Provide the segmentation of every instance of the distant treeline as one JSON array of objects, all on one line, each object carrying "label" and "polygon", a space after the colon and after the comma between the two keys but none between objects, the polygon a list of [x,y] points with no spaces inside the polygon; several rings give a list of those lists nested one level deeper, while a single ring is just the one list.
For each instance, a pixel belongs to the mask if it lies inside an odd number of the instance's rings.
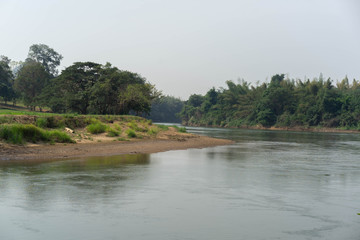
[{"label": "distant treeline", "polygon": [[59,76],[57,68],[60,64],[62,56],[54,50],[46,45],[42,44],[35,44],[30,47],[27,59],[23,62],[14,62],[4,56],[0,56],[0,100],[6,102],[11,101],[15,103],[18,99],[26,106],[33,110],[37,107],[41,109],[45,107],[50,108],[52,112],[61,113],[98,114],[127,114],[130,112],[138,114],[146,114],[150,113],[152,102],[161,95],[154,87],[138,74],[127,71],[120,70],[109,63],[103,65],[91,62],[77,62],[63,70]]},{"label": "distant treeline", "polygon": [[272,76],[270,83],[266,83],[256,86],[252,86],[245,81],[241,81],[237,84],[232,81],[226,81],[227,89],[221,89],[217,90],[213,88],[208,91],[205,96],[195,94],[190,96],[182,110],[180,115],[184,124],[193,125],[232,127],[261,126],[269,127],[273,126],[280,127],[289,127],[302,126],[309,127],[313,126],[330,127],[342,127],[347,128],[360,129],[360,82],[355,80],[350,83],[346,77],[334,86],[331,79],[325,80],[321,74],[319,78],[304,81],[285,79],[285,74]]},{"label": "distant treeline", "polygon": [[148,118],[152,119],[153,122],[158,122],[177,123],[181,123],[181,119],[178,115],[178,114],[182,109],[184,105],[184,102],[178,98],[177,98],[170,96],[163,96],[163,97],[156,99],[153,101],[151,110],[150,114]]}]

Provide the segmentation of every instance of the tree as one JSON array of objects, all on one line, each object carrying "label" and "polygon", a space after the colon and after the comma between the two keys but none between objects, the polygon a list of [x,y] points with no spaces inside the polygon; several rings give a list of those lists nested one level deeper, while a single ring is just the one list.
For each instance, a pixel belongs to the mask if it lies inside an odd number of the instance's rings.
[{"label": "tree", "polygon": [[41,102],[47,102],[47,104],[54,112],[73,112],[83,114],[126,114],[132,110],[138,112],[149,113],[152,100],[158,96],[158,92],[153,85],[146,83],[145,79],[138,74],[127,71],[122,71],[108,63],[104,65],[91,62],[78,62],[67,68],[56,78],[52,79],[41,95]]},{"label": "tree", "polygon": [[10,59],[4,56],[0,56],[0,98],[1,98],[6,102],[13,99],[15,96],[12,85],[13,85],[13,77],[12,72],[9,65],[10,61]]},{"label": "tree", "polygon": [[89,102],[91,93],[91,89],[94,85],[99,79],[102,73],[102,65],[96,63],[90,62],[76,62],[71,66],[62,71],[61,75],[52,81],[54,88],[61,89],[61,92],[54,93],[56,97],[60,99],[64,99],[64,108],[66,112],[74,112],[82,114],[87,114],[88,112]]},{"label": "tree", "polygon": [[131,111],[133,111],[138,115],[145,114],[149,114],[151,109],[152,100],[158,98],[161,93],[156,90],[154,86],[148,83],[143,84],[129,84],[125,90],[120,93],[119,97],[120,107],[122,110],[122,114],[127,114]]},{"label": "tree", "polygon": [[50,77],[43,66],[40,63],[32,61],[28,61],[21,69],[18,74],[17,78],[15,79],[14,86],[16,91],[18,91],[23,98],[24,104],[30,107],[34,111],[36,106],[39,106],[39,100],[38,98],[42,91],[44,87],[47,83]]},{"label": "tree", "polygon": [[45,71],[54,77],[57,76],[58,72],[57,67],[59,66],[63,56],[56,52],[55,50],[44,44],[35,44],[31,46],[30,47],[28,55],[28,58],[40,63],[45,69]]},{"label": "tree", "polygon": [[181,121],[177,114],[181,111],[184,105],[183,101],[178,98],[177,98],[170,96],[165,96],[160,98],[153,101],[151,108],[151,112],[149,118],[156,122],[168,122],[173,123],[177,122],[180,123]]}]

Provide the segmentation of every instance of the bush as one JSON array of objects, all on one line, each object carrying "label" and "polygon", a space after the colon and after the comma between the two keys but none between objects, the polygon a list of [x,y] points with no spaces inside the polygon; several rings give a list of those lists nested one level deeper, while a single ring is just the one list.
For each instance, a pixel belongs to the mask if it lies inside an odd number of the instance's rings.
[{"label": "bush", "polygon": [[126,132],[126,135],[127,133],[128,137],[133,138],[137,137],[137,136],[134,130],[130,129],[129,128]]},{"label": "bush", "polygon": [[75,143],[75,141],[70,138],[66,133],[56,130],[51,130],[53,131],[49,131],[48,134],[49,140],[52,141],[62,143]]},{"label": "bush", "polygon": [[93,134],[99,134],[105,132],[107,127],[105,126],[107,125],[100,123],[102,122],[95,122],[97,123],[93,123],[87,126],[87,131]]},{"label": "bush", "polygon": [[108,128],[107,131],[108,132],[107,136],[111,137],[115,137],[120,135],[120,132],[112,128]]},{"label": "bush", "polygon": [[37,118],[36,121],[36,126],[42,128],[46,128],[47,126],[47,122],[48,122],[46,118]]},{"label": "bush", "polygon": [[159,131],[159,129],[155,127],[151,127],[148,131],[148,134],[152,135],[156,135]]}]

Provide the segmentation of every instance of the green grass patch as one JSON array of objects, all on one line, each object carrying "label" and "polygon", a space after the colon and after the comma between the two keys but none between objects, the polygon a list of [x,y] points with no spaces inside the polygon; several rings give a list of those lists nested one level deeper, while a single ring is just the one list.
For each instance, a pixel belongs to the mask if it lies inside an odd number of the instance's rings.
[{"label": "green grass patch", "polygon": [[148,134],[152,135],[156,135],[160,130],[160,129],[156,127],[152,127],[148,130]]},{"label": "green grass patch", "polygon": [[106,131],[107,127],[106,125],[100,122],[95,122],[97,123],[93,123],[87,126],[87,131],[93,134],[97,134],[104,133]]},{"label": "green grass patch", "polygon": [[169,130],[169,126],[158,124],[160,125],[155,125],[162,130]]},{"label": "green grass patch", "polygon": [[128,139],[121,137],[117,138],[118,141],[130,141]]},{"label": "green grass patch", "polygon": [[185,127],[180,127],[175,125],[171,126],[174,127],[178,132],[185,133],[187,132]]},{"label": "green grass patch", "polygon": [[46,118],[40,117],[42,118],[37,118],[36,121],[36,126],[42,128],[46,128],[47,126],[47,122],[48,122]]},{"label": "green grass patch", "polygon": [[1,116],[0,119],[0,124],[8,123],[12,123],[13,122],[13,118],[8,116]]},{"label": "green grass patch", "polygon": [[47,142],[75,143],[66,133],[55,130],[51,131],[47,131],[31,124],[24,124],[26,125],[18,124],[8,124],[4,125],[0,125],[0,138],[10,143],[17,144],[22,144],[26,142],[38,142],[40,141]]},{"label": "green grass patch", "polygon": [[148,130],[148,128],[146,127],[142,127],[138,125],[135,121],[132,121],[127,124],[129,128],[137,132],[147,132]]},{"label": "green grass patch", "polygon": [[132,138],[136,138],[137,136],[136,132],[132,129],[127,129],[126,133],[128,137]]},{"label": "green grass patch", "polygon": [[58,130],[50,130],[52,131],[47,131],[48,136],[51,142],[52,141],[62,143],[75,143],[75,141],[70,138],[67,134]]},{"label": "green grass patch", "polygon": [[120,135],[120,132],[114,129],[109,127],[107,130],[107,136],[110,137],[116,137]]}]

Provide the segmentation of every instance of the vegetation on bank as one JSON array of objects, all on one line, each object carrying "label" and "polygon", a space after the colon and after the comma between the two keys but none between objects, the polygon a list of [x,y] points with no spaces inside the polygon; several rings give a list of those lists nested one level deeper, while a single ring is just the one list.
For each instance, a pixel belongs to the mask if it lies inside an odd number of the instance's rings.
[{"label": "vegetation on bank", "polygon": [[[122,141],[128,141],[134,138],[153,138],[163,131],[169,130],[169,126],[158,125],[153,124],[151,120],[148,120],[141,117],[125,115],[91,115],[49,114],[41,114],[37,115],[34,111],[30,114],[25,114],[22,112],[7,110],[0,110],[0,140],[10,143],[17,144],[23,144],[27,142],[34,142],[32,143],[43,142],[52,144],[55,143],[70,143],[92,141],[96,138],[99,141],[105,140]],[[180,128],[176,126],[170,126],[179,132],[186,132],[186,128]]]},{"label": "vegetation on bank", "polygon": [[162,97],[154,100],[152,103],[150,114],[148,118],[153,120],[154,122],[169,123],[181,123],[181,119],[178,115],[178,114],[182,109],[184,105],[184,102],[178,98],[177,98],[170,96],[164,96]]},{"label": "vegetation on bank", "polygon": [[104,65],[92,62],[77,62],[65,69],[59,74],[57,69],[63,57],[53,49],[43,44],[33,44],[29,50],[28,57],[23,61],[15,62],[4,56],[0,56],[0,99],[6,103],[10,101],[14,103],[20,102],[32,110],[48,108],[55,113],[100,114],[124,115],[131,113],[139,115],[149,114],[152,102],[161,96],[160,92],[156,90],[155,86],[146,81],[146,79],[139,74],[128,71],[121,70],[108,63]]},{"label": "vegetation on bank", "polygon": [[305,81],[286,79],[284,74],[273,76],[270,83],[264,83],[255,87],[244,81],[241,81],[237,84],[231,81],[226,81],[228,89],[221,89],[217,90],[213,88],[208,91],[205,96],[195,94],[190,96],[182,110],[180,115],[184,124],[189,125],[216,126],[227,127],[247,127],[251,126],[260,127],[322,127],[360,130],[360,82],[354,79],[351,84],[347,78],[345,78],[334,86],[331,79],[326,80],[321,76],[310,81],[309,79]]},{"label": "vegetation on bank", "polygon": [[[273,76],[270,82],[253,86],[243,80],[238,83],[227,81],[227,88],[216,89],[212,88],[204,96],[195,94],[184,102],[177,98],[162,95],[155,87],[139,74],[128,71],[121,70],[108,63],[104,65],[92,62],[76,62],[59,73],[57,69],[63,57],[53,49],[43,44],[35,44],[30,47],[27,59],[23,61],[15,62],[4,56],[0,56],[0,100],[6,104],[11,101],[15,107],[19,107],[19,103],[31,110],[39,109],[48,111],[52,113],[33,113],[25,111],[16,114],[43,116],[46,120],[40,120],[33,125],[42,128],[57,125],[61,127],[69,126],[71,128],[86,127],[90,133],[97,134],[106,132],[109,136],[128,137],[140,137],[142,131],[129,125],[125,131],[111,127],[103,126],[101,122],[88,122],[84,127],[77,114],[86,115],[94,114],[101,115],[125,115],[129,114],[147,117],[156,122],[181,122],[185,125],[216,126],[225,127],[238,127],[313,128],[336,128],[356,130],[360,130],[360,82],[355,79],[350,83],[346,76],[341,82],[334,83],[330,78],[326,80],[321,76],[312,80],[287,79],[284,74]],[[69,114],[57,123],[56,113]],[[12,110],[0,110],[4,114],[12,115]],[[72,116],[77,118],[81,124],[69,120]],[[157,132],[153,128],[150,132]]]},{"label": "vegetation on bank", "polygon": [[54,142],[63,143],[75,143],[75,141],[70,138],[67,134],[61,131],[57,130],[45,130],[35,126],[31,124],[2,124],[0,127],[0,138],[10,143],[17,144],[23,144],[26,142],[31,142],[35,143],[40,141],[45,142],[56,143]]}]

